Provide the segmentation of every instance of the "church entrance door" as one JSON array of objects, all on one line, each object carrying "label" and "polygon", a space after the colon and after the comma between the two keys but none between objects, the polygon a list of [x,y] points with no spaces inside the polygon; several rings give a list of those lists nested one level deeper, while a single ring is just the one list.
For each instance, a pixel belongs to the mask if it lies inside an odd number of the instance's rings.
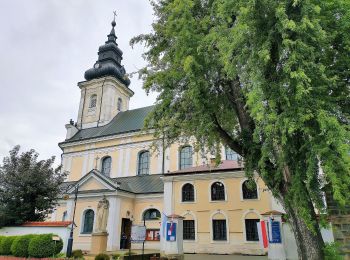
[{"label": "church entrance door", "polygon": [[132,222],[130,219],[126,218],[122,218],[121,235],[120,248],[123,249],[129,249],[131,245],[131,240],[130,242],[131,234],[131,230]]}]

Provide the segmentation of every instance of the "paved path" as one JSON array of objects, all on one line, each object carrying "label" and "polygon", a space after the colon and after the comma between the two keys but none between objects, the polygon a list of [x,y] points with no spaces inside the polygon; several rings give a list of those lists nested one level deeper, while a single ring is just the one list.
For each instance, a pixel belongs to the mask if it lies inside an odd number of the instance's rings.
[{"label": "paved path", "polygon": [[233,255],[219,255],[201,254],[186,254],[185,256],[185,260],[267,260],[267,257],[265,256],[251,256]]}]

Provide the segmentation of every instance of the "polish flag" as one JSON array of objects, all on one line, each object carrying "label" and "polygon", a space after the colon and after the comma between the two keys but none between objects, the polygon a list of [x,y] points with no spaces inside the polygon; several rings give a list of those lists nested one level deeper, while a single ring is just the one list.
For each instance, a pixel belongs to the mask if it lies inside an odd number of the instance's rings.
[{"label": "polish flag", "polygon": [[262,220],[263,221],[258,222],[257,225],[258,230],[259,240],[260,245],[264,248],[266,248],[268,247],[267,230],[266,226],[266,222]]}]

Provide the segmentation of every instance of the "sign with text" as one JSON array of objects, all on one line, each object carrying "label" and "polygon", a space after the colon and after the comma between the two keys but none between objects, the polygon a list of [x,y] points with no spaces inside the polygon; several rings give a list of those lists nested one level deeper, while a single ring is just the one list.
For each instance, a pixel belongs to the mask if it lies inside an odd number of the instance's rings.
[{"label": "sign with text", "polygon": [[278,221],[271,221],[271,239],[270,243],[274,243],[276,244],[278,243],[282,243],[281,239],[281,235],[280,222]]},{"label": "sign with text", "polygon": [[140,243],[145,241],[146,239],[146,227],[144,226],[136,225],[132,225],[131,232],[131,242]]},{"label": "sign with text", "polygon": [[176,241],[176,223],[167,223],[166,236],[166,240],[169,241]]}]

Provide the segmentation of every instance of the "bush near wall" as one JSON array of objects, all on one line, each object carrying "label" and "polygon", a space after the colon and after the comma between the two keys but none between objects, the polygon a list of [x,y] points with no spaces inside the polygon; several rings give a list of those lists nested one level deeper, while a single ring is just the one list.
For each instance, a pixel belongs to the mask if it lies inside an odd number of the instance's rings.
[{"label": "bush near wall", "polygon": [[43,258],[52,257],[56,255],[61,251],[63,247],[63,242],[61,238],[59,241],[52,241],[53,234],[42,234],[40,235],[28,235],[13,237],[15,236],[0,237],[0,255],[13,255],[19,257],[30,257]]},{"label": "bush near wall", "polygon": [[11,248],[12,255],[19,257],[28,257],[29,255],[28,250],[29,242],[37,235],[24,235],[22,236],[18,236],[13,242]]},{"label": "bush near wall", "polygon": [[16,237],[17,236],[5,236],[5,237],[1,239],[0,247],[0,251],[2,255],[10,255],[12,254],[11,249],[12,244]]}]

